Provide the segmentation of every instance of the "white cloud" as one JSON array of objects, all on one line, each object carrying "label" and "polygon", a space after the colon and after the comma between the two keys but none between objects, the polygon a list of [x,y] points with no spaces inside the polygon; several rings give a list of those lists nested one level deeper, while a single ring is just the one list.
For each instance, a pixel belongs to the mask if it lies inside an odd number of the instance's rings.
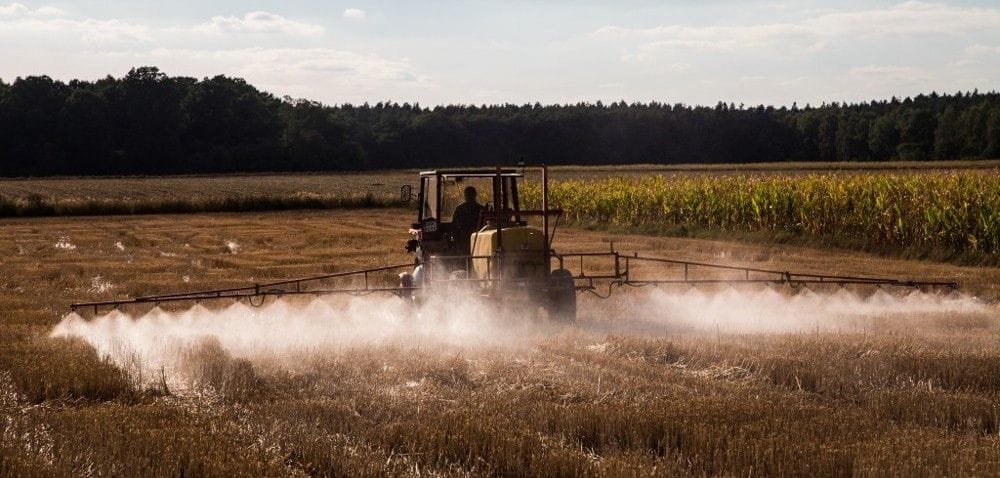
[{"label": "white cloud", "polygon": [[23,38],[40,35],[48,39],[69,34],[86,43],[115,43],[150,42],[165,35],[172,36],[178,33],[200,32],[219,35],[229,33],[276,34],[302,36],[320,36],[324,31],[323,26],[291,20],[280,15],[261,11],[247,13],[241,17],[231,16],[214,16],[209,22],[191,27],[173,28],[153,27],[117,19],[71,18],[64,11],[51,7],[29,8],[17,2],[0,7],[0,36],[8,35]]},{"label": "white cloud", "polygon": [[324,31],[323,26],[291,20],[280,15],[263,11],[253,11],[245,14],[241,17],[231,16],[213,16],[210,22],[200,25],[197,30],[214,34],[231,33],[251,33],[284,34],[308,36],[321,35]]},{"label": "white cloud", "polygon": [[366,12],[363,10],[355,8],[346,8],[342,14],[342,18],[346,19],[355,20],[362,20],[366,18]]},{"label": "white cloud", "polygon": [[157,33],[198,32],[215,34],[236,33],[280,34],[307,36],[321,35],[324,31],[322,26],[292,20],[277,14],[261,11],[246,13],[242,17],[232,16],[215,16],[208,22],[193,27],[173,28],[158,28],[116,19],[70,18],[65,11],[49,6],[32,9],[20,3],[12,3],[7,5],[0,5],[0,35],[9,34],[25,35],[40,34],[49,36],[57,34],[72,34],[81,40],[92,43],[111,43],[152,41]]},{"label": "white cloud", "polygon": [[45,6],[39,8],[35,10],[33,14],[37,16],[62,16],[67,15],[67,12],[61,9],[55,7]]},{"label": "white cloud", "polygon": [[155,64],[170,74],[204,76],[222,73],[241,77],[258,87],[276,94],[330,101],[364,101],[368,99],[382,97],[385,91],[425,90],[435,86],[428,77],[416,71],[409,61],[388,59],[371,53],[359,53],[328,48],[253,48],[210,50],[161,48],[146,51],[129,51],[103,54],[121,65],[136,64]]},{"label": "white cloud", "polygon": [[116,19],[104,20],[85,19],[81,21],[64,21],[63,25],[78,31],[84,41],[94,43],[141,42],[152,41],[152,32],[147,26],[125,22]]},{"label": "white cloud", "polygon": [[850,39],[866,39],[899,36],[934,35],[962,35],[972,31],[990,30],[1000,28],[1000,8],[955,7],[947,5],[909,1],[891,7],[848,12],[824,13],[801,21],[751,25],[728,25],[694,26],[671,25],[642,29],[633,29],[614,26],[607,26],[594,31],[593,36],[607,40],[620,40],[636,42],[637,51],[622,57],[628,60],[642,60],[651,52],[667,49],[692,49],[734,51],[760,47],[793,46],[809,49],[819,49],[834,43]]},{"label": "white cloud", "polygon": [[990,46],[979,44],[975,44],[966,48],[965,53],[970,56],[982,56],[996,54],[1000,54],[1000,46]]},{"label": "white cloud", "polygon": [[9,16],[22,15],[29,12],[29,8],[24,5],[19,3],[12,3],[8,5],[0,5],[0,16]]},{"label": "white cloud", "polygon": [[868,78],[888,78],[911,77],[919,74],[920,70],[912,67],[892,65],[867,65],[869,66],[856,67],[849,70],[848,74],[855,77]]},{"label": "white cloud", "polygon": [[884,92],[888,94],[913,89],[933,89],[933,80],[923,69],[908,66],[892,65],[868,65],[852,68],[843,76],[842,84],[851,85],[857,90],[875,92]]},{"label": "white cloud", "polygon": [[912,67],[893,65],[870,65],[852,68],[847,72],[847,76],[859,80],[871,83],[910,83],[924,78],[924,74],[920,69]]},{"label": "white cloud", "polygon": [[[997,56],[1000,56],[1000,46],[990,46],[977,43],[966,47],[962,53],[961,57],[950,64],[952,66],[961,68],[983,66],[989,67],[994,71],[1000,73],[996,67],[998,64],[998,60]],[[983,83],[991,83],[989,80]]]},{"label": "white cloud", "polygon": [[772,25],[690,27],[677,25],[663,26],[646,29],[631,29],[616,27],[604,27],[595,32],[596,37],[639,40],[642,50],[647,51],[663,48],[727,50],[733,50],[750,46],[760,46],[780,38],[800,36],[806,33],[804,28],[796,25],[776,24]]},{"label": "white cloud", "polygon": [[890,8],[828,14],[804,22],[811,30],[818,34],[825,33],[829,36],[860,35],[868,37],[895,35],[909,35],[932,34],[960,35],[971,30],[979,30],[1000,27],[1000,10],[995,8],[955,7],[943,4],[909,1]]},{"label": "white cloud", "polygon": [[64,16],[66,12],[58,8],[46,6],[35,9],[34,10],[20,3],[15,2],[7,5],[0,5],[0,18],[7,17],[21,16],[36,17],[45,17]]},{"label": "white cloud", "polygon": [[68,34],[86,43],[139,42],[152,40],[152,30],[147,26],[114,19],[107,20],[66,18],[66,12],[55,7],[41,7],[33,10],[17,2],[4,6],[0,6],[0,35],[19,37],[64,35]]}]

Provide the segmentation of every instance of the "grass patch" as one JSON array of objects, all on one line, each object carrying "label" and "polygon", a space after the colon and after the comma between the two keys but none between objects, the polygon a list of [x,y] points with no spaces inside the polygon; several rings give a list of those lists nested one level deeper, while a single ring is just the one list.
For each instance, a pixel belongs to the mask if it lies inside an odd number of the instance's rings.
[{"label": "grass patch", "polygon": [[0,352],[0,370],[7,370],[16,392],[23,401],[36,404],[51,400],[86,401],[96,402],[115,401],[133,402],[138,396],[132,378],[123,370],[117,367],[109,361],[98,356],[94,349],[80,340],[42,338],[38,337],[16,337],[5,329],[0,329],[4,336],[4,347]]}]

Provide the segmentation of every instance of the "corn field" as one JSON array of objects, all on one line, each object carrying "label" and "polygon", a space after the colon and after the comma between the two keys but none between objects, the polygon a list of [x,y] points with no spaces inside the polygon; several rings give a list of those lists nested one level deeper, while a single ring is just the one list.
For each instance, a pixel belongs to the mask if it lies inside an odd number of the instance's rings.
[{"label": "corn field", "polygon": [[[871,248],[928,248],[963,254],[995,255],[1000,253],[1000,173],[994,170],[975,172],[836,174],[789,176],[782,175],[615,178],[587,181],[571,180],[556,182],[550,188],[550,200],[554,206],[564,208],[569,220],[627,227],[680,226],[750,232],[789,232],[799,235],[842,239]],[[541,190],[537,186],[527,188],[528,202],[538,204]]]}]

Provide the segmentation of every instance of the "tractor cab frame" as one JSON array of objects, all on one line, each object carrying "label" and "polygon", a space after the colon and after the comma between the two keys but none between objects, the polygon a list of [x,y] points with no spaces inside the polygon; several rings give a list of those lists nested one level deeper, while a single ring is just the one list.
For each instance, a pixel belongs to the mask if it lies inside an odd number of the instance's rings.
[{"label": "tractor cab frame", "polygon": [[[547,209],[547,168],[542,167],[543,198],[541,210],[524,210],[518,188],[523,172],[499,167],[495,170],[481,169],[465,169],[426,171],[420,174],[420,190],[417,200],[417,217],[410,229],[411,239],[407,242],[406,250],[414,254],[416,266],[411,276],[403,275],[402,287],[416,290],[415,297],[443,282],[450,286],[461,284],[482,296],[514,303],[512,296],[521,294],[528,303],[543,305],[550,315],[570,320],[575,317],[576,289],[572,274],[562,269],[552,270],[554,252],[551,247],[550,216],[559,216],[562,211]],[[464,205],[478,212],[472,227],[458,224],[449,212],[463,202],[469,202],[466,192],[471,186],[476,206]],[[528,217],[541,217],[541,227],[529,225]]]},{"label": "tractor cab frame", "polygon": [[523,178],[523,173],[510,169],[498,169],[494,171],[479,169],[438,170],[421,172],[416,221],[411,225],[410,232],[412,238],[407,244],[407,251],[417,254],[419,261],[430,255],[449,255],[454,256],[469,255],[470,251],[462,250],[457,246],[466,242],[455,236],[459,232],[452,222],[454,209],[463,201],[465,188],[472,187],[477,191],[479,204],[480,217],[476,218],[476,230],[486,226],[500,229],[527,225],[526,215],[540,215],[540,211],[522,211],[517,183]]}]

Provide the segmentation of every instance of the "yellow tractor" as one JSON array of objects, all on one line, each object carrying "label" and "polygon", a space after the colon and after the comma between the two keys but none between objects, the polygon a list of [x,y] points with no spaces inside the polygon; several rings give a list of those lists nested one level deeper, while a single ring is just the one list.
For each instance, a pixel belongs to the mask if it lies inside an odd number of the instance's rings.
[{"label": "yellow tractor", "polygon": [[[542,209],[523,209],[517,187],[525,174],[516,170],[497,168],[440,170],[421,172],[416,222],[412,223],[406,250],[414,254],[416,265],[413,274],[402,274],[401,287],[412,291],[416,299],[445,280],[451,286],[466,284],[466,290],[486,298],[511,303],[540,305],[546,310],[549,317],[561,321],[573,321],[576,314],[576,286],[572,273],[558,264],[551,246],[550,217],[561,215],[561,211],[549,209],[547,202],[547,168],[542,168]],[[530,225],[528,219],[541,217],[540,225]]]}]

